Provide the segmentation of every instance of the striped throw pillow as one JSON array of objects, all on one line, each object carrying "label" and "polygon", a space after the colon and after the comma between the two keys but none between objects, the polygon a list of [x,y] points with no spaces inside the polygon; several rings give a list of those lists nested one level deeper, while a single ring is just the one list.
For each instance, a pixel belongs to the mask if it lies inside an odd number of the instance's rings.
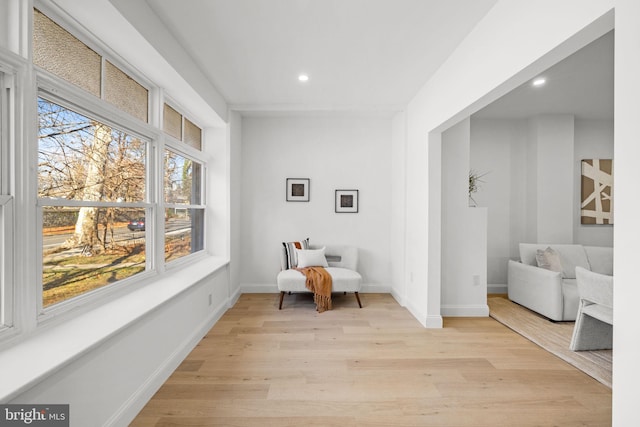
[{"label": "striped throw pillow", "polygon": [[284,247],[286,252],[286,268],[289,269],[297,267],[297,258],[296,249],[310,249],[309,241],[309,237],[301,241],[283,242]]}]

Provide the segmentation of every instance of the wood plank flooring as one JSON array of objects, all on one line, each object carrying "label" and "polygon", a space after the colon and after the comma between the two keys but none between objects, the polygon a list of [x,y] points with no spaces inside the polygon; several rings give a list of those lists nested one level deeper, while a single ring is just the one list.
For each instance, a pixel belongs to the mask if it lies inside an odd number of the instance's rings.
[{"label": "wood plank flooring", "polygon": [[315,311],[311,294],[286,295],[282,310],[278,310],[278,294],[244,294],[210,331],[137,416],[132,426],[416,426],[611,426],[611,390],[602,384],[490,318],[445,318],[443,329],[425,329],[388,294],[360,294],[363,308],[359,309],[353,295],[334,295],[334,309],[320,314]]}]

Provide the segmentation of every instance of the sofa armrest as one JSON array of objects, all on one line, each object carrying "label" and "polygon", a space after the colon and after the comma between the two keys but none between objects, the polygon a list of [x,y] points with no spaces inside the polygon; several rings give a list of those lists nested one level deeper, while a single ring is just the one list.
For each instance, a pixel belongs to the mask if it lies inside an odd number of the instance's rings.
[{"label": "sofa armrest", "polygon": [[533,310],[553,320],[563,320],[563,308],[562,277],[561,273],[548,270],[534,266],[523,264],[517,261],[509,260],[508,265],[508,298],[513,301]]}]

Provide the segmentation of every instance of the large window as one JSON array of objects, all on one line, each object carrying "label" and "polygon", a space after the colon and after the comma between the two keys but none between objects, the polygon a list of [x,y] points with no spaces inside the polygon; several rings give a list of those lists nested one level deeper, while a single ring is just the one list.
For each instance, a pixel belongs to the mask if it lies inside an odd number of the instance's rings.
[{"label": "large window", "polygon": [[[38,10],[34,10],[34,55],[39,87],[38,99],[37,194],[41,249],[41,308],[45,309],[116,283],[129,283],[150,269],[162,272],[164,263],[184,258],[204,249],[205,205],[203,187],[206,166],[202,156],[202,130],[176,109],[160,101],[155,105],[150,103],[149,90],[113,63]],[[149,117],[162,118],[161,123],[151,123]]]},{"label": "large window", "polygon": [[144,226],[149,204],[145,202],[146,187],[147,141],[41,97],[38,101],[39,133],[38,138],[38,196],[42,214],[43,265],[42,283],[44,307],[132,276],[146,269],[146,230]]}]

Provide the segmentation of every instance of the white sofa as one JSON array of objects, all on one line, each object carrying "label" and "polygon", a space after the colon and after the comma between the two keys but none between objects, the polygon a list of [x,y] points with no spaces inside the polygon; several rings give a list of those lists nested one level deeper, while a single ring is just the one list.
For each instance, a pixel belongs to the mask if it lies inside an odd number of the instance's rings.
[{"label": "white sofa", "polygon": [[[578,310],[579,300],[575,269],[579,267],[598,273],[613,276],[613,247],[604,247],[586,246],[575,244],[537,244],[521,243],[519,247],[520,251],[520,262],[509,260],[508,265],[508,298],[513,301],[530,309],[554,321],[571,321],[576,320]],[[553,271],[539,267],[536,258],[537,250],[544,250],[550,248],[560,255],[561,271]]]},{"label": "white sofa", "polygon": [[[359,308],[363,308],[358,293],[360,291],[362,278],[360,274],[357,272],[358,252],[357,248],[348,246],[325,246],[325,257],[328,264],[327,271],[332,276],[332,290],[335,292],[354,292]],[[305,286],[306,277],[300,272],[293,268],[287,269],[287,256],[285,248],[281,249],[281,270],[277,276],[277,283],[280,294],[279,309],[282,309],[283,300],[285,292],[310,292]],[[319,248],[315,246],[310,249]]]}]

